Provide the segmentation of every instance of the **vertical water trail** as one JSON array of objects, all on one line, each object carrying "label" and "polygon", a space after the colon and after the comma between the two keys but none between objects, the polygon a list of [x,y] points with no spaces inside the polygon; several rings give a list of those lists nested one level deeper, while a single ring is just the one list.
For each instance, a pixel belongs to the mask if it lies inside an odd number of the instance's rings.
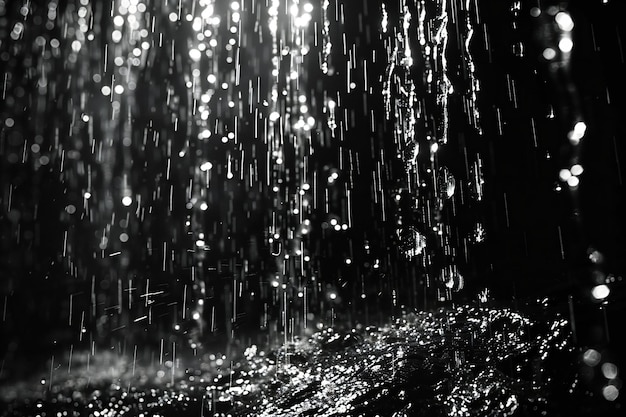
[{"label": "vertical water trail", "polygon": [[272,285],[277,293],[280,310],[280,329],[285,345],[300,328],[306,327],[307,318],[304,312],[308,301],[304,296],[309,285],[311,253],[306,239],[311,227],[311,206],[309,202],[312,193],[310,159],[313,153],[311,131],[316,125],[310,96],[307,92],[308,86],[307,68],[311,49],[311,35],[310,24],[314,7],[311,3],[301,3],[297,0],[282,2],[273,0],[268,10],[269,18],[268,22],[272,43],[272,80],[269,98],[268,135],[268,169],[271,198],[267,235],[267,243],[272,249],[272,255],[275,259],[275,275],[272,280]]},{"label": "vertical water trail", "polygon": [[[205,144],[213,136],[212,125],[216,120],[211,116],[210,103],[215,99],[216,91],[219,87],[216,74],[220,74],[219,58],[221,45],[215,41],[220,34],[221,19],[216,18],[215,0],[202,0],[197,3],[191,26],[192,40],[188,53],[191,64],[192,89],[189,90],[192,97],[192,116],[189,120],[191,125],[188,129],[190,133],[189,144],[179,152],[181,157],[189,153],[192,171],[186,194],[186,207],[190,212],[186,217],[186,229],[192,234],[193,256],[191,267],[191,284],[194,296],[190,301],[190,315],[188,324],[189,340],[193,349],[202,346],[205,333],[213,329],[207,329],[207,315],[205,311],[205,300],[207,296],[206,283],[207,277],[206,253],[210,249],[207,226],[204,219],[205,212],[209,209],[208,198],[208,190],[211,186],[212,165],[210,152]],[[231,20],[236,24],[240,20],[231,15]],[[183,312],[188,308],[183,305]]]},{"label": "vertical water trail", "polygon": [[[464,12],[464,20],[465,24],[464,33],[465,38],[463,42],[464,49],[463,51],[464,67],[468,85],[465,90],[465,102],[468,109],[467,113],[469,124],[473,126],[478,133],[482,134],[480,114],[477,103],[478,97],[480,90],[480,82],[477,77],[475,65],[471,50],[472,46],[472,41],[474,34],[474,23],[472,19],[472,0],[465,0],[463,12]],[[474,2],[475,7],[474,12],[476,24],[480,24],[478,8],[478,4]]]},{"label": "vertical water trail", "polygon": [[[459,247],[459,240],[478,242],[475,238],[463,237],[452,219],[453,213],[465,206],[467,211],[470,203],[463,204],[462,194],[471,191],[475,202],[481,201],[483,181],[480,156],[472,155],[475,159],[473,171],[463,173],[447,165],[450,160],[448,147],[450,131],[450,95],[461,95],[468,124],[472,126],[477,134],[481,134],[479,113],[476,102],[480,88],[470,48],[473,31],[473,23],[470,12],[470,3],[466,1],[463,18],[464,26],[457,26],[461,45],[456,45],[462,57],[459,64],[466,78],[453,82],[448,55],[451,54],[449,38],[449,8],[453,13],[453,21],[460,18],[456,2],[450,4],[445,0],[433,2],[407,0],[401,3],[397,25],[390,31],[388,11],[383,5],[382,25],[389,54],[383,94],[385,99],[387,120],[392,120],[394,139],[407,175],[403,189],[398,195],[398,234],[402,251],[409,258],[418,256],[427,275],[427,287],[434,276],[439,282],[437,299],[450,299],[451,292],[463,288],[464,281],[457,265],[458,252],[468,249]],[[474,234],[481,234],[482,227],[477,221]]]}]

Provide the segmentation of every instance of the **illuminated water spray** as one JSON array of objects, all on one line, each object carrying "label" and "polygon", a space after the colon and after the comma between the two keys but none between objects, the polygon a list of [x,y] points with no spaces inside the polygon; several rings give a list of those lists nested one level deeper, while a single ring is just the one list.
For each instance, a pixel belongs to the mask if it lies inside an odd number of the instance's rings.
[{"label": "illuminated water spray", "polygon": [[[480,22],[476,2],[409,0],[382,5],[382,35],[389,67],[377,74],[379,56],[368,40],[367,14],[344,15],[354,3],[324,0],[168,1],[115,0],[105,3],[76,0],[63,7],[51,0],[43,14],[44,34],[29,41],[33,2],[25,2],[9,32],[8,65],[16,66],[12,53],[30,63],[27,81],[37,80],[32,92],[19,91],[20,76],[13,66],[2,75],[2,134],[8,132],[6,159],[17,168],[26,168],[58,185],[58,201],[41,207],[60,207],[61,233],[48,237],[58,243],[55,261],[61,263],[70,295],[45,312],[54,317],[58,305],[64,316],[59,334],[71,333],[66,357],[51,356],[49,377],[41,379],[51,402],[30,402],[25,406],[56,410],[81,404],[102,413],[126,407],[188,407],[195,401],[205,415],[219,407],[243,406],[242,415],[291,413],[294,409],[343,414],[383,401],[418,410],[422,394],[449,415],[465,415],[470,408],[482,416],[495,408],[511,414],[521,405],[518,387],[529,372],[526,367],[500,372],[512,364],[532,364],[532,397],[542,395],[543,362],[555,346],[567,347],[566,321],[530,320],[515,312],[485,308],[489,292],[480,294],[480,309],[469,306],[417,313],[396,300],[415,298],[419,289],[405,296],[393,243],[386,241],[390,218],[402,252],[410,260],[412,278],[424,272],[438,300],[448,300],[465,285],[460,266],[470,246],[484,241],[486,232],[479,220],[461,231],[454,217],[480,205],[485,197],[482,156],[458,142],[456,123],[464,124],[470,141],[481,135],[480,88],[472,55],[474,29]],[[540,54],[554,75],[571,64],[573,18],[562,9],[530,10],[551,35]],[[558,175],[574,194],[585,170],[578,158],[588,127],[575,108],[562,141],[568,151]],[[350,320],[331,311],[336,306],[361,303],[384,308],[388,298],[402,315],[390,325],[388,311],[380,308],[385,324],[375,329],[325,330],[325,323],[352,326]],[[266,354],[252,344],[242,352],[245,359],[235,365],[205,346],[222,336],[234,347],[252,333],[266,333],[283,346]],[[37,218],[37,201],[32,213],[18,180],[4,186],[2,204],[17,240],[21,239],[18,209]],[[100,379],[90,381],[90,361],[108,359],[101,347],[115,357],[123,376],[98,369]],[[370,100],[378,91],[378,82],[384,83],[384,111],[392,128],[387,136]],[[600,302],[611,296],[611,283],[597,283],[590,295]],[[18,110],[27,106],[39,123],[20,127]],[[587,366],[600,365],[600,352],[588,348],[582,358]],[[331,264],[333,277],[319,272],[336,249],[341,265]],[[449,157],[457,144],[465,158],[465,172]],[[424,395],[421,382],[424,371],[439,383]],[[379,389],[389,383],[407,387],[392,398]],[[601,368],[606,379],[617,377],[617,366],[605,361]],[[71,356],[80,352],[88,361],[78,375]],[[314,326],[322,330],[306,340],[296,337]],[[15,300],[5,295],[2,323]],[[609,383],[605,398],[614,400],[620,390]],[[396,158],[402,167],[400,186],[393,177]],[[595,250],[588,255],[594,264],[601,264],[602,254]],[[354,202],[369,204],[375,208],[362,214]],[[512,16],[517,19],[522,3],[513,1]],[[514,44],[514,54],[525,56],[524,44]],[[259,393],[257,404],[249,406],[250,393]],[[363,32],[353,43],[348,30]],[[370,229],[360,236],[364,216]],[[189,343],[193,352],[179,353]],[[418,374],[418,384],[405,382]]]},{"label": "illuminated water spray", "polygon": [[[310,3],[301,3],[296,0],[284,3],[274,0],[268,9],[270,33],[272,37],[272,77],[268,110],[268,181],[271,191],[271,219],[267,233],[271,254],[275,258],[276,270],[272,283],[281,308],[280,323],[286,344],[289,336],[297,333],[296,328],[307,327],[307,311],[311,254],[305,242],[311,227],[311,206],[310,202],[312,177],[309,159],[313,153],[311,133],[317,122],[311,114],[311,99],[305,92],[308,86],[307,68],[312,39],[310,27],[314,6]],[[302,306],[296,310],[289,306],[294,304]]]},{"label": "illuminated water spray", "polygon": [[[138,148],[134,115],[137,104],[135,97],[140,71],[146,67],[149,51],[152,45],[148,40],[150,23],[146,5],[137,1],[115,1],[111,3],[111,26],[104,29],[96,23],[109,11],[101,5],[82,0],[65,8],[65,25],[73,24],[64,42],[69,42],[71,47],[66,49],[69,74],[67,84],[72,115],[72,122],[57,144],[61,164],[59,172],[61,181],[66,183],[69,197],[66,209],[70,216],[63,256],[70,264],[76,263],[81,266],[75,270],[91,282],[89,321],[97,336],[102,338],[109,330],[128,328],[134,322],[151,320],[148,303],[138,316],[131,317],[130,311],[136,307],[139,282],[135,279],[131,264],[132,254],[127,247],[143,218],[142,205],[147,197],[134,187],[137,170],[133,155]],[[101,285],[108,285],[111,305],[98,302],[106,291],[100,291]],[[85,332],[86,320],[82,311],[80,337]],[[84,265],[90,256],[95,260],[95,268]],[[55,82],[43,82],[54,88],[59,88]],[[50,11],[57,5],[50,2]],[[88,94],[89,90],[96,91],[96,95]],[[113,310],[116,314],[102,314]],[[80,194],[80,203],[74,198]]]}]

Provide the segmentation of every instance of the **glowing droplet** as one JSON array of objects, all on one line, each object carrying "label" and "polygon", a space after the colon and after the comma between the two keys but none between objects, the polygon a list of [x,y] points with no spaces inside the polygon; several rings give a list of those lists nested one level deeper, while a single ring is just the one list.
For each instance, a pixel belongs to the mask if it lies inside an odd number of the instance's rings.
[{"label": "glowing droplet", "polygon": [[618,368],[615,364],[608,362],[607,362],[602,365],[601,369],[604,376],[608,379],[613,379],[617,377],[618,373]]},{"label": "glowing droplet", "polygon": [[122,204],[127,207],[131,205],[132,203],[132,198],[129,196],[124,196],[122,199]]},{"label": "glowing droplet", "polygon": [[618,398],[619,394],[619,390],[616,386],[612,385],[608,385],[603,388],[602,392],[605,399],[609,401],[614,401]]},{"label": "glowing droplet", "polygon": [[583,353],[583,361],[586,365],[591,366],[595,366],[600,362],[601,358],[601,354],[597,351],[594,349],[589,349]]},{"label": "glowing droplet", "polygon": [[560,29],[564,31],[568,32],[572,31],[574,27],[574,23],[569,13],[565,12],[559,12],[555,17],[555,19]]},{"label": "glowing droplet", "polygon": [[610,294],[610,290],[608,286],[603,284],[595,286],[592,290],[592,296],[597,300],[602,300],[606,298]]},{"label": "glowing droplet", "polygon": [[545,48],[543,52],[543,57],[547,60],[551,60],[555,58],[556,56],[556,51],[552,48]]},{"label": "glowing droplet", "polygon": [[117,43],[121,41],[122,37],[122,32],[118,30],[114,30],[111,35],[113,42]]},{"label": "glowing droplet", "polygon": [[578,177],[574,176],[572,176],[566,180],[569,186],[573,188],[578,186],[580,181]]},{"label": "glowing droplet", "polygon": [[194,48],[189,50],[189,55],[192,60],[197,62],[198,61],[201,59],[202,53],[197,49]]},{"label": "glowing droplet", "polygon": [[571,52],[573,48],[573,42],[571,38],[569,37],[565,37],[559,41],[559,48],[562,52],[567,53]]},{"label": "glowing droplet", "polygon": [[582,174],[584,170],[582,166],[579,164],[574,164],[570,170],[572,175],[578,176]]}]

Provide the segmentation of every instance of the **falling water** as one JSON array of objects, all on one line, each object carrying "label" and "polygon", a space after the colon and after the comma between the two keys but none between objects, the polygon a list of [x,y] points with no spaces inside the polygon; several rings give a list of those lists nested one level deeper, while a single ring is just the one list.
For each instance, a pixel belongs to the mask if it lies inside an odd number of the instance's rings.
[{"label": "falling water", "polygon": [[[502,7],[471,0],[405,0],[383,3],[285,0],[149,0],[0,2],[2,247],[2,334],[1,399],[7,415],[97,410],[100,415],[160,413],[164,415],[334,415],[379,413],[385,415],[539,415],[561,406],[603,374],[596,396],[611,406],[621,391],[617,360],[596,341],[587,343],[580,329],[602,327],[603,343],[610,344],[611,298],[621,284],[620,267],[602,236],[587,232],[594,220],[583,221],[585,181],[597,172],[584,147],[603,119],[588,112],[575,56],[583,19],[575,8],[514,1]],[[542,186],[541,198],[528,197],[521,173],[501,165],[517,164],[512,137],[531,155],[519,170]],[[575,322],[584,308],[601,313],[597,323]],[[562,291],[560,280],[536,284],[551,272],[575,282]],[[543,219],[522,212],[541,202]],[[612,142],[621,187],[618,141]],[[527,135],[511,131],[525,123]],[[589,268],[592,279],[575,275]],[[540,88],[527,80],[542,76]],[[505,32],[508,44],[492,37]],[[494,62],[516,63],[502,70]]]}]

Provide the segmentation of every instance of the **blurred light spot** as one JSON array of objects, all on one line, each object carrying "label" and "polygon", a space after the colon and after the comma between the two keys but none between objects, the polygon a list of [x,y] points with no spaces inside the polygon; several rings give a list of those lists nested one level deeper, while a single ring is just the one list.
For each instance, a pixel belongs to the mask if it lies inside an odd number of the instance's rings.
[{"label": "blurred light spot", "polygon": [[613,379],[617,377],[618,373],[618,368],[615,364],[607,362],[606,362],[601,367],[603,375],[608,379]]},{"label": "blurred light spot", "polygon": [[606,298],[610,294],[610,290],[608,286],[603,284],[595,286],[592,290],[592,296],[597,300],[602,300]]},{"label": "blurred light spot", "polygon": [[571,171],[567,169],[561,169],[559,173],[559,178],[563,181],[567,181],[572,175]]},{"label": "blurred light spot", "polygon": [[603,255],[599,252],[600,251],[594,250],[589,254],[589,258],[592,263],[597,264],[602,262],[603,260]]},{"label": "blurred light spot", "polygon": [[206,202],[202,202],[200,205],[200,209],[203,211],[206,211],[208,208],[208,204]]},{"label": "blurred light spot", "polygon": [[591,366],[595,366],[600,362],[601,358],[601,354],[597,351],[594,349],[589,349],[583,353],[583,360],[586,365]]},{"label": "blurred light spot", "polygon": [[576,187],[578,186],[580,181],[578,177],[574,176],[572,176],[567,179],[567,183],[571,188]]},{"label": "blurred light spot", "polygon": [[129,235],[126,233],[121,233],[119,239],[122,242],[127,242],[129,239]]},{"label": "blurred light spot", "polygon": [[605,399],[609,401],[614,401],[618,398],[619,394],[619,390],[616,386],[612,385],[608,385],[603,388],[602,392]]},{"label": "blurred light spot", "polygon": [[200,167],[201,170],[203,171],[207,171],[211,169],[212,167],[212,163],[207,161],[208,162],[204,162]]},{"label": "blurred light spot", "polygon": [[579,164],[574,164],[570,170],[572,175],[577,176],[581,175],[582,174],[584,170],[582,166]]},{"label": "blurred light spot", "polygon": [[560,29],[564,31],[569,32],[574,29],[574,23],[569,13],[565,12],[559,12],[555,17],[555,19]]},{"label": "blurred light spot", "polygon": [[176,22],[178,19],[178,14],[174,12],[171,12],[169,15],[169,20],[172,22]]},{"label": "blurred light spot", "polygon": [[131,205],[132,203],[132,198],[129,196],[124,196],[122,199],[122,204],[127,207]]},{"label": "blurred light spot", "polygon": [[562,52],[567,53],[571,52],[573,48],[573,43],[572,39],[568,37],[565,37],[559,41],[559,48]]},{"label": "blurred light spot", "polygon": [[122,32],[118,30],[114,30],[112,33],[112,38],[113,42],[117,43],[121,41],[122,37]]},{"label": "blurred light spot", "polygon": [[189,55],[192,60],[197,62],[198,61],[201,59],[202,53],[197,49],[193,48],[189,50]]},{"label": "blurred light spot", "polygon": [[531,7],[530,13],[532,17],[537,17],[541,15],[541,10],[537,7],[533,7],[532,9]]},{"label": "blurred light spot", "polygon": [[555,58],[556,56],[556,51],[552,48],[545,48],[543,52],[543,57],[547,60],[551,60]]},{"label": "blurred light spot", "polygon": [[568,139],[569,137],[571,143],[576,145],[577,144],[578,144],[585,134],[587,128],[585,123],[581,121],[576,123],[573,130],[568,133]]}]

